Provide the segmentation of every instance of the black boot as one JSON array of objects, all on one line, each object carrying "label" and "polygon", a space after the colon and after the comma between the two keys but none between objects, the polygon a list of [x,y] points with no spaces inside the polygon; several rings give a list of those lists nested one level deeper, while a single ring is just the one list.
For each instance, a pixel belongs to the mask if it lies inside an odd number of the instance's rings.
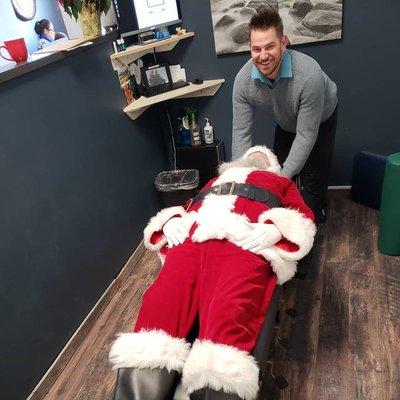
[{"label": "black boot", "polygon": [[216,391],[212,389],[208,388],[203,388],[201,389],[196,391],[190,394],[190,400],[243,400],[242,398],[235,394],[230,393],[226,393],[222,391]]},{"label": "black boot", "polygon": [[149,369],[127,368],[120,368],[118,371],[118,375],[115,389],[114,400],[168,400],[172,399],[177,384],[178,372],[174,371],[168,372],[168,370],[163,368]]}]

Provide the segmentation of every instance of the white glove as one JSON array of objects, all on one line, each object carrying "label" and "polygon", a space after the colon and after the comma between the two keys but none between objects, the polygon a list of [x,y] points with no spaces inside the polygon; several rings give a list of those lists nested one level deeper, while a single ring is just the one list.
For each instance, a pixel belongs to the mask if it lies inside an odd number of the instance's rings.
[{"label": "white glove", "polygon": [[173,245],[178,245],[184,242],[184,241],[189,235],[188,229],[184,226],[182,222],[182,218],[178,217],[173,217],[164,224],[163,228],[163,232],[167,240],[169,248],[175,246]]},{"label": "white glove", "polygon": [[256,223],[251,224],[252,230],[240,237],[236,237],[237,241],[236,244],[245,250],[248,250],[257,253],[265,249],[270,247],[282,239],[282,235],[276,226],[272,224]]}]

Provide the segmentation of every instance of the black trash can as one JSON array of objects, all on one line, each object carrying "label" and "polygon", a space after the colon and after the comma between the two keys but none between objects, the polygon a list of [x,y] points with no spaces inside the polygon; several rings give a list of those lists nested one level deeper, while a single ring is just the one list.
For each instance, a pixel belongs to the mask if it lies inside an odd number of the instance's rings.
[{"label": "black trash can", "polygon": [[173,206],[182,205],[188,200],[197,194],[199,182],[199,171],[194,169],[185,169],[183,170],[174,170],[161,172],[157,176],[154,183],[159,195],[162,208]]}]

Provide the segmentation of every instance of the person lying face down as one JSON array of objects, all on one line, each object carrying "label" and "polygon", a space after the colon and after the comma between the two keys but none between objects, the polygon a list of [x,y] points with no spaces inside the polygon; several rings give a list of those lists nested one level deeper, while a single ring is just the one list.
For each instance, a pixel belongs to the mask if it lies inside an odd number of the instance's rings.
[{"label": "person lying face down", "polygon": [[[183,388],[191,399],[219,399],[222,393],[232,393],[237,399],[252,400],[257,397],[259,369],[251,353],[265,318],[276,284],[281,284],[292,278],[296,270],[296,263],[309,252],[313,244],[315,229],[312,212],[305,204],[298,190],[291,180],[280,175],[281,168],[274,154],[264,146],[253,146],[240,159],[220,165],[218,177],[208,182],[187,208],[179,206],[163,209],[150,220],[144,231],[144,243],[149,250],[157,251],[164,265],[154,284],[145,292],[136,323],[131,333],[122,333],[113,344],[110,353],[110,361],[119,372],[114,400],[142,399],[151,400],[170,399],[175,390],[176,377],[181,373]],[[186,339],[196,319],[199,321],[199,334],[192,346]],[[152,383],[151,389],[145,384],[149,379]],[[145,393],[142,398],[138,392]]]}]

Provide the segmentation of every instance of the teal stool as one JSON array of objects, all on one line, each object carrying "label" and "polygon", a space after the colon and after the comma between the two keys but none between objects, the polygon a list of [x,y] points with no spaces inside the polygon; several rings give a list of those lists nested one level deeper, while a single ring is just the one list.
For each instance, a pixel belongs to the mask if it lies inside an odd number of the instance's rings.
[{"label": "teal stool", "polygon": [[384,179],[383,183],[381,204],[379,226],[378,248],[380,252],[389,255],[400,255],[400,153],[396,153],[387,157]]}]

